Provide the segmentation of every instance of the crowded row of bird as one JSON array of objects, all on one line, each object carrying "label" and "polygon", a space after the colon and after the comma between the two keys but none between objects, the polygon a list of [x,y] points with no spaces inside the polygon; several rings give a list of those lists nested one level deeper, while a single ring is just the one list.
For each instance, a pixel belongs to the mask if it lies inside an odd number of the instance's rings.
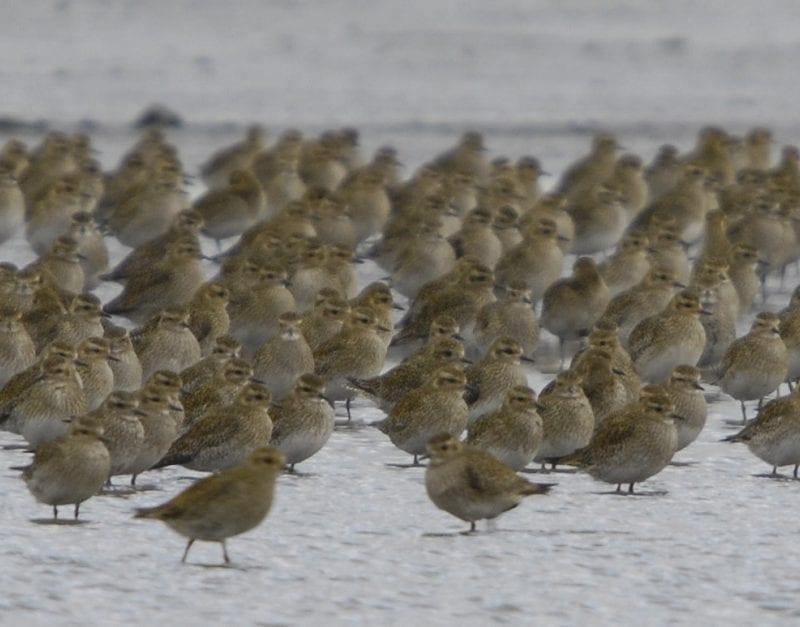
[{"label": "crowded row of bird", "polygon": [[[217,151],[197,172],[187,172],[164,131],[146,129],[111,171],[100,168],[89,135],[50,132],[35,146],[11,139],[0,150],[0,242],[25,239],[38,258],[26,267],[0,263],[0,429],[15,433],[34,456],[21,474],[34,498],[52,507],[75,506],[122,481],[133,486],[161,467],[179,465],[211,474],[161,506],[140,509],[138,516],[161,519],[189,539],[220,541],[257,525],[268,512],[277,475],[312,463],[339,423],[378,428],[398,449],[395,462],[424,467],[427,492],[434,504],[469,524],[496,517],[529,495],[548,492],[549,484],[529,481],[517,472],[574,466],[624,493],[669,465],[675,452],[693,443],[705,425],[709,392],[741,402],[740,427],[727,439],[743,443],[772,469],[800,464],[800,393],[790,391],[800,374],[800,292],[789,296],[800,250],[800,156],[796,147],[778,145],[764,127],[736,137],[717,127],[702,128],[693,147],[662,146],[649,161],[625,152],[613,134],[599,133],[587,141],[586,154],[561,173],[548,174],[535,156],[493,156],[480,133],[466,132],[453,147],[408,173],[391,145],[365,155],[352,127],[306,136],[292,129],[272,136],[254,125],[242,141]],[[229,496],[238,490],[260,506],[241,513]],[[529,388],[529,373],[553,375],[541,391]],[[114,283],[122,290],[105,303],[92,292]],[[374,405],[386,418],[368,424],[358,413]],[[128,252],[118,264],[109,264],[109,243]],[[188,176],[205,186],[194,199],[186,191]],[[779,290],[789,307],[770,310]]]}]

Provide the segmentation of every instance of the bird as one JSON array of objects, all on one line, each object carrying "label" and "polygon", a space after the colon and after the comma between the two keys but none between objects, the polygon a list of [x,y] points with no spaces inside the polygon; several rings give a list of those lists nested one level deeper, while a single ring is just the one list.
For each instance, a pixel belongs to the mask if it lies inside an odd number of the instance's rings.
[{"label": "bird", "polygon": [[387,330],[378,326],[374,311],[370,307],[360,306],[352,309],[342,329],[339,333],[320,345],[314,353],[315,371],[325,382],[328,396],[331,400],[345,400],[349,418],[350,416],[350,402],[356,393],[348,386],[347,377],[366,379],[377,375],[383,366],[387,349],[386,343],[378,334],[379,330]]},{"label": "bird", "polygon": [[385,419],[371,423],[388,436],[394,445],[413,456],[413,466],[419,465],[419,456],[426,452],[426,444],[432,435],[445,431],[457,436],[466,428],[468,420],[468,409],[463,397],[467,379],[462,366],[450,365],[439,368],[434,372],[429,382],[422,386],[410,391],[393,406]]},{"label": "bird", "polygon": [[182,389],[183,394],[182,403],[185,409],[187,427],[201,417],[210,409],[233,402],[245,385],[253,379],[253,369],[249,362],[240,358],[233,357],[227,360],[215,374],[189,393]]},{"label": "bird", "polygon": [[135,392],[112,392],[99,407],[87,414],[102,427],[104,442],[110,455],[111,462],[107,484],[111,485],[111,477],[126,474],[131,474],[133,470],[132,466],[139,454],[144,441],[144,429],[140,421],[137,411],[139,401]]},{"label": "bird", "polygon": [[111,462],[109,453],[103,441],[103,429],[97,422],[85,415],[71,424],[67,433],[42,445],[36,450],[32,463],[23,469],[22,477],[32,495],[39,501],[53,507],[53,519],[58,520],[58,505],[74,504],[74,519],[78,521],[80,504],[98,493],[109,476]]},{"label": "bird", "polygon": [[538,318],[532,306],[533,302],[532,293],[524,282],[514,282],[505,287],[503,296],[496,301],[484,305],[478,313],[472,333],[477,348],[481,354],[485,353],[489,348],[494,340],[502,336],[510,337],[516,340],[523,349],[523,353],[526,357],[533,358],[538,344],[540,331]]},{"label": "bird", "polygon": [[53,355],[42,361],[40,374],[29,386],[6,405],[0,421],[6,420],[5,428],[21,434],[33,449],[66,433],[69,428],[64,421],[72,416],[79,416],[87,412],[86,401],[81,385],[80,378],[71,359],[57,355]]},{"label": "bird", "polygon": [[595,420],[591,405],[583,390],[580,377],[575,371],[562,371],[556,376],[552,389],[539,395],[537,410],[542,420],[543,432],[542,441],[533,459],[543,465],[550,462],[554,469],[559,459],[588,445],[594,432]]},{"label": "bird", "polygon": [[521,470],[531,462],[542,443],[543,435],[543,421],[538,411],[537,397],[534,391],[526,386],[516,386],[508,391],[502,406],[496,411],[479,417],[468,426],[467,443],[490,453],[515,471]]},{"label": "bird", "polygon": [[36,348],[34,343],[21,320],[22,316],[20,312],[5,310],[0,310],[0,387],[4,386],[12,377],[33,365],[36,360]]},{"label": "bird", "polygon": [[133,344],[142,366],[144,380],[148,379],[152,373],[158,370],[170,370],[174,372],[180,372],[201,359],[201,347],[189,327],[189,314],[186,307],[170,307],[161,311],[150,324],[132,334]]},{"label": "bird", "polygon": [[314,359],[312,351],[299,329],[301,318],[296,312],[286,312],[279,316],[280,333],[268,339],[256,351],[253,357],[253,373],[271,392],[274,400],[279,403],[291,392],[298,377],[303,374],[314,371]]},{"label": "bird", "polygon": [[124,316],[135,322],[142,323],[158,312],[169,307],[183,306],[188,305],[197,289],[202,285],[205,279],[200,261],[201,251],[197,243],[190,238],[177,240],[168,248],[162,258],[155,262],[144,272],[132,275],[119,295],[104,305],[106,313]]},{"label": "bird", "polygon": [[[634,484],[639,483],[663,470],[670,462],[677,448],[677,433],[673,416],[674,406],[666,394],[658,388],[643,394],[640,400],[631,408],[610,416],[598,426],[588,446],[560,459],[559,463],[577,466],[590,474],[593,478],[612,484],[617,484],[617,493],[622,493],[622,484],[628,484],[628,493],[634,493]],[[657,386],[644,386],[650,388]]]},{"label": "bird", "polygon": [[226,286],[217,282],[206,282],[197,289],[188,305],[189,313],[189,327],[200,344],[202,355],[206,356],[212,351],[217,338],[228,333],[230,325],[230,320],[227,310],[230,294]]},{"label": "bird", "polygon": [[500,407],[508,389],[520,385],[527,385],[527,376],[521,365],[521,361],[531,361],[522,354],[522,349],[517,341],[509,337],[501,337],[494,341],[489,350],[482,359],[467,367],[466,374],[469,386],[465,398],[469,406],[471,421],[483,414],[494,411]]},{"label": "bird", "polygon": [[743,442],[753,454],[772,466],[772,476],[777,476],[777,468],[786,465],[794,465],[793,476],[798,479],[798,468],[800,464],[800,387],[796,387],[789,395],[768,402],[759,411],[756,417],[747,423],[741,431],[723,439],[729,442]]},{"label": "bird", "polygon": [[696,366],[703,352],[706,341],[705,331],[699,317],[703,310],[697,293],[690,290],[682,290],[674,296],[664,311],[644,319],[635,326],[629,336],[628,342],[629,352],[643,381],[654,383],[665,382],[674,367],[683,364]]},{"label": "bird", "polygon": [[152,467],[156,468],[178,464],[197,470],[215,472],[229,468],[241,463],[250,452],[258,448],[269,445],[273,427],[269,413],[271,396],[265,387],[256,383],[248,383],[242,387],[232,402],[213,407],[187,427],[185,431],[173,442],[162,459]]},{"label": "bird", "polygon": [[179,405],[173,405],[168,394],[163,390],[153,387],[146,387],[138,393],[138,406],[134,412],[142,427],[144,436],[135,458],[129,463],[128,468],[131,474],[131,486],[135,486],[138,475],[151,468],[163,458],[178,435],[178,425],[171,415],[170,411],[184,411]]},{"label": "bird", "polygon": [[306,460],[318,452],[329,440],[334,428],[334,413],[333,408],[324,395],[325,387],[321,378],[311,373],[307,373],[299,376],[291,394],[278,405],[273,405],[270,410],[273,426],[270,444],[283,452],[290,472],[294,471],[295,465]]},{"label": "bird", "polygon": [[565,346],[567,341],[579,339],[586,336],[607,307],[611,298],[610,292],[598,270],[594,260],[588,257],[579,257],[574,264],[572,277],[559,280],[550,285],[544,293],[542,303],[541,325],[559,338],[559,342],[562,370],[565,362]]},{"label": "bird", "polygon": [[264,447],[252,452],[244,463],[199,481],[168,501],[158,506],[138,509],[134,517],[161,520],[178,533],[189,539],[181,561],[185,562],[190,548],[196,540],[216,542],[222,544],[224,563],[231,563],[225,543],[228,538],[246,532],[260,524],[268,514],[273,502],[276,479],[284,469],[285,457],[276,448]]},{"label": "bird", "polygon": [[740,401],[744,424],[746,421],[745,400],[761,399],[775,390],[786,378],[788,370],[788,352],[780,334],[780,319],[777,314],[767,311],[758,313],[753,321],[749,333],[733,342],[724,356],[718,371],[717,385],[727,394]]},{"label": "bird", "polygon": [[565,171],[556,189],[557,192],[572,197],[578,196],[595,187],[610,177],[613,173],[616,160],[616,152],[620,147],[615,137],[608,133],[598,133],[593,137],[591,151],[588,155],[570,165]]},{"label": "bird", "polygon": [[88,411],[96,409],[113,390],[114,378],[113,372],[109,364],[110,360],[117,359],[110,355],[110,344],[108,340],[102,337],[90,337],[82,342],[77,348],[77,356],[75,362],[75,366],[81,380],[83,393]]},{"label": "bird", "polygon": [[374,402],[381,410],[388,412],[394,404],[412,390],[421,386],[428,382],[432,374],[439,368],[446,365],[466,363],[463,342],[454,338],[445,336],[435,338],[428,343],[422,353],[410,356],[389,371],[369,379],[347,378],[349,384],[355,388],[357,392]]},{"label": "bird", "polygon": [[707,416],[707,406],[701,383],[701,371],[697,368],[685,365],[678,365],[672,372],[668,381],[664,386],[664,390],[674,406],[673,413],[680,418],[675,421],[678,437],[677,450],[681,450],[696,440],[705,425]]},{"label": "bird", "polygon": [[469,532],[475,532],[477,520],[492,519],[517,506],[526,496],[547,493],[553,484],[537,484],[521,477],[491,454],[459,441],[458,437],[445,432],[429,438],[427,448],[430,459],[425,476],[426,491],[430,499],[437,507],[470,524]]},{"label": "bird", "polygon": [[218,248],[221,248],[221,240],[241,234],[266,216],[266,196],[258,180],[250,170],[236,169],[231,172],[226,187],[209,190],[193,203],[192,208],[202,216],[204,223],[203,233],[217,241]]},{"label": "bird", "polygon": [[105,330],[105,339],[110,343],[109,365],[113,374],[113,390],[118,391],[125,391],[130,392],[138,390],[142,387],[143,379],[142,365],[133,347],[129,331],[125,328],[114,325],[108,325]]}]

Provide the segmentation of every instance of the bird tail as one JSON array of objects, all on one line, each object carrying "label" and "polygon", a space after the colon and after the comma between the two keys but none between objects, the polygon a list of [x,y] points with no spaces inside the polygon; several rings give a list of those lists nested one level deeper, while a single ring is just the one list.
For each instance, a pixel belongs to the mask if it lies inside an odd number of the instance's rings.
[{"label": "bird tail", "polygon": [[523,494],[526,495],[547,494],[551,488],[558,484],[552,483],[540,483],[528,482],[528,484],[524,490],[523,489]]}]

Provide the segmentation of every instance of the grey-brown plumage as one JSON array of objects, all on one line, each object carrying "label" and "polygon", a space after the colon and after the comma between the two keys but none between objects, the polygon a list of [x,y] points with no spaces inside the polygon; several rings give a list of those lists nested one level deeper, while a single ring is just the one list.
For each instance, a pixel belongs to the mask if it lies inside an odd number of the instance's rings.
[{"label": "grey-brown plumage", "polygon": [[504,295],[497,301],[484,305],[478,313],[473,331],[474,340],[479,352],[483,354],[488,350],[493,342],[500,337],[510,337],[514,339],[522,346],[524,355],[532,358],[537,347],[539,339],[539,322],[532,306],[533,301],[531,289],[521,282],[515,282],[510,285],[506,286]]},{"label": "grey-brown plumage", "polygon": [[238,358],[232,358],[227,360],[219,371],[212,377],[189,393],[184,393],[182,400],[186,415],[186,426],[191,425],[209,409],[215,406],[226,405],[234,401],[240,391],[251,379],[253,375],[252,366],[245,360]]},{"label": "grey-brown plumage", "polygon": [[671,374],[669,380],[664,386],[664,390],[674,406],[673,412],[677,417],[675,421],[678,437],[677,450],[681,450],[696,440],[706,423],[707,411],[707,406],[701,383],[701,373],[699,369],[691,366],[682,365],[676,367]]},{"label": "grey-brown plumage", "polygon": [[192,241],[199,246],[198,235],[203,224],[202,218],[196,211],[189,209],[180,212],[175,218],[174,224],[166,233],[134,249],[107,274],[102,276],[104,280],[125,282],[132,276],[148,272],[153,266],[157,266],[164,255],[164,250],[171,250],[177,240]]},{"label": "grey-brown plumage", "polygon": [[371,400],[383,411],[389,412],[396,402],[412,390],[426,384],[437,369],[444,366],[464,362],[464,347],[461,341],[451,337],[439,337],[426,345],[425,352],[411,356],[389,371],[371,379],[348,378],[348,382],[359,392]]},{"label": "grey-brown plumage", "polygon": [[576,372],[565,371],[558,374],[550,391],[539,396],[538,403],[538,411],[543,423],[543,435],[541,444],[535,456],[534,461],[556,465],[558,459],[588,445],[594,432],[595,419],[592,407],[583,390],[580,377]]},{"label": "grey-brown plumage", "polygon": [[458,436],[467,426],[468,416],[468,409],[463,397],[466,380],[466,376],[462,367],[451,365],[437,370],[426,385],[412,390],[394,405],[385,419],[373,424],[388,436],[394,445],[413,456],[413,464],[418,465],[418,457],[425,452],[428,440],[434,435],[444,431]]},{"label": "grey-brown plumage", "polygon": [[72,215],[68,234],[77,242],[80,255],[80,262],[85,274],[85,288],[91,290],[98,286],[100,282],[99,276],[108,270],[109,256],[108,250],[102,235],[99,231],[92,214],[86,211],[81,211]]},{"label": "grey-brown plumage", "polygon": [[676,281],[674,272],[667,266],[653,265],[643,279],[638,284],[623,292],[618,294],[611,299],[601,317],[602,320],[618,325],[620,339],[623,345],[627,346],[629,336],[634,327],[645,318],[660,313],[669,303],[674,294],[675,288],[682,288],[686,286]]},{"label": "grey-brown plumage", "polygon": [[327,442],[333,432],[334,424],[334,413],[333,408],[324,396],[324,384],[321,378],[311,373],[307,373],[299,377],[291,394],[279,405],[273,405],[269,412],[273,422],[271,444],[282,451],[286,457],[286,462],[292,472],[296,463],[302,462],[317,453]]},{"label": "grey-brown plumage", "polygon": [[188,305],[189,313],[189,327],[199,342],[202,355],[207,355],[212,351],[217,338],[228,333],[230,325],[230,320],[227,310],[230,292],[223,284],[215,282],[207,282],[198,288]]},{"label": "grey-brown plumage", "polygon": [[442,315],[447,315],[454,319],[464,334],[471,332],[479,312],[484,305],[495,300],[494,291],[494,275],[490,269],[484,266],[473,264],[467,268],[463,276],[453,284],[431,294],[419,306],[413,305],[405,319],[402,330],[393,338],[393,343],[397,344],[410,340],[426,337],[434,319]]},{"label": "grey-brown plumage", "polygon": [[89,293],[84,293],[74,297],[71,301],[67,312],[60,316],[51,333],[39,338],[39,347],[56,340],[65,342],[72,345],[77,346],[90,337],[100,337],[104,336],[103,318],[109,316],[103,312],[102,304],[97,297]]},{"label": "grey-brown plumage", "polygon": [[314,352],[316,372],[325,382],[329,397],[333,400],[349,400],[356,394],[348,385],[347,378],[369,378],[377,375],[383,366],[386,354],[387,346],[378,333],[378,324],[374,313],[371,308],[362,306],[353,309],[340,333],[324,343]]},{"label": "grey-brown plumage", "polygon": [[754,320],[749,333],[731,344],[722,361],[718,374],[718,384],[723,391],[741,402],[743,421],[747,420],[744,400],[760,399],[772,392],[785,380],[788,369],[788,354],[784,343],[780,336],[780,318],[772,312],[760,312]]},{"label": "grey-brown plumage", "polygon": [[518,505],[526,496],[547,493],[551,485],[533,483],[519,476],[510,468],[489,453],[461,443],[456,436],[446,433],[433,436],[428,442],[427,448],[430,458],[425,478],[426,490],[429,497],[437,507],[460,519],[470,523],[470,531],[475,531],[475,521],[483,519],[493,519]]},{"label": "grey-brown plumage", "polygon": [[170,447],[165,455],[154,467],[160,467],[178,464],[197,470],[215,472],[240,464],[254,450],[269,444],[272,432],[272,423],[269,413],[271,398],[268,390],[259,384],[251,383],[243,387],[233,402],[210,410],[187,429]]},{"label": "grey-brown plumage", "polygon": [[261,448],[252,452],[244,463],[199,481],[166,503],[152,508],[140,508],[135,517],[161,520],[178,533],[189,538],[182,560],[184,561],[193,542],[199,540],[218,542],[222,545],[225,563],[230,561],[225,544],[227,538],[247,531],[258,525],[267,515],[272,504],[276,477],[282,472],[285,460],[283,454],[272,448]]},{"label": "grey-brown plumage", "polygon": [[147,271],[130,276],[121,294],[105,305],[105,312],[112,314],[122,315],[140,324],[164,308],[187,305],[195,292],[205,280],[200,260],[201,250],[193,239],[181,239],[172,244],[163,257],[149,267]]},{"label": "grey-brown plumage", "polygon": [[772,474],[776,476],[778,466],[794,465],[794,477],[798,478],[798,467],[800,463],[800,387],[796,387],[790,395],[773,400],[764,405],[758,413],[755,419],[751,420],[739,433],[725,438],[726,442],[744,442],[752,453],[773,467]]},{"label": "grey-brown plumage", "polygon": [[244,355],[252,355],[259,346],[270,337],[279,332],[279,316],[284,313],[295,310],[295,299],[287,288],[287,276],[285,271],[277,267],[267,267],[261,269],[258,280],[254,282],[246,293],[237,293],[238,290],[231,289],[231,299],[228,309],[230,320],[230,333],[242,343]]},{"label": "grey-brown plumage", "polygon": [[253,358],[253,373],[270,391],[276,402],[280,402],[291,392],[299,375],[314,371],[314,358],[311,350],[299,329],[301,318],[296,312],[286,312],[279,317],[280,330],[278,334],[268,339],[256,352]]},{"label": "grey-brown plumage", "polygon": [[84,291],[85,285],[85,275],[80,260],[77,242],[69,236],[61,236],[52,243],[46,253],[29,266],[40,273],[43,284],[70,295],[76,295]]},{"label": "grey-brown plumage", "polygon": [[607,416],[620,409],[636,398],[638,393],[632,393],[631,386],[627,385],[624,379],[625,371],[615,366],[610,351],[598,348],[590,348],[583,354],[576,372],[581,381],[581,386],[592,408],[596,425],[603,421]]},{"label": "grey-brown plumage", "polygon": [[134,486],[138,475],[147,470],[163,458],[178,435],[178,426],[172,416],[171,411],[183,410],[181,406],[172,404],[167,393],[154,387],[150,387],[142,390],[138,395],[138,406],[135,413],[143,429],[144,436],[135,459],[127,467],[131,474],[131,485]]},{"label": "grey-brown plumage", "polygon": [[203,217],[205,234],[217,241],[239,235],[265,217],[266,201],[264,192],[255,176],[249,170],[237,169],[230,173],[227,187],[209,190],[194,202],[193,209]]},{"label": "grey-brown plumage", "polygon": [[320,297],[319,293],[314,307],[304,315],[300,323],[300,330],[313,352],[322,344],[337,334],[341,329],[350,311],[350,306],[344,298],[337,294]]},{"label": "grey-brown plumage", "polygon": [[497,411],[480,416],[468,426],[467,443],[488,452],[516,471],[523,469],[534,457],[542,443],[543,435],[542,417],[538,413],[537,397],[534,391],[526,386],[517,386],[508,390],[502,406]]},{"label": "grey-brown plumage", "polygon": [[598,425],[594,435],[588,446],[560,460],[560,463],[578,466],[588,472],[593,478],[612,484],[617,484],[617,492],[621,492],[621,484],[629,484],[628,492],[633,493],[635,484],[643,481],[659,472],[669,464],[677,448],[677,432],[674,424],[672,403],[667,395],[656,386],[645,386],[641,399],[635,406],[610,417]]},{"label": "grey-brown plumage", "polygon": [[23,470],[22,477],[31,493],[38,501],[53,506],[53,518],[58,519],[58,505],[74,504],[74,519],[78,519],[80,504],[92,496],[98,493],[109,475],[110,467],[110,456],[108,450],[102,440],[103,434],[102,427],[88,417],[82,417],[71,424],[68,433],[40,446],[35,453],[32,463]]},{"label": "grey-brown plumage", "polygon": [[113,390],[114,376],[109,364],[110,354],[110,343],[103,337],[89,337],[78,346],[75,367],[81,379],[83,392],[88,410],[93,410],[99,406]]},{"label": "grey-brown plumage", "polygon": [[21,313],[12,311],[1,311],[0,316],[0,387],[4,386],[10,378],[33,365],[36,359],[36,347],[21,320]]},{"label": "grey-brown plumage", "polygon": [[470,421],[483,414],[495,411],[501,406],[508,390],[516,386],[527,386],[527,376],[521,365],[522,349],[517,341],[508,337],[501,337],[494,341],[486,355],[480,360],[467,368],[466,374],[469,387],[465,397],[469,407]]},{"label": "grey-brown plumage", "polygon": [[6,405],[4,416],[8,421],[5,427],[22,435],[32,448],[36,448],[42,444],[62,435],[67,431],[66,419],[86,413],[86,400],[75,367],[70,359],[54,355],[43,362],[40,376],[22,393]]},{"label": "grey-brown plumage", "polygon": [[158,370],[169,370],[175,372],[180,372],[201,359],[201,347],[189,328],[187,309],[178,307],[165,309],[150,323],[144,328],[132,334],[133,344],[142,365],[144,380],[148,379],[152,373]]},{"label": "grey-brown plumage", "polygon": [[183,389],[185,393],[190,394],[222,369],[225,363],[230,359],[240,357],[241,345],[232,335],[222,335],[217,338],[211,352],[205,357],[180,373],[183,383]]},{"label": "grey-brown plumage", "polygon": [[153,373],[148,379],[142,389],[140,395],[147,393],[152,391],[160,395],[164,395],[168,400],[168,406],[169,414],[179,432],[183,429],[186,416],[181,399],[182,389],[182,380],[179,374],[165,370],[161,370]]},{"label": "grey-brown plumage", "polygon": [[128,329],[114,325],[109,325],[105,331],[105,337],[110,344],[109,365],[113,374],[113,390],[131,392],[139,389],[143,382],[143,372],[141,362],[133,347]]},{"label": "grey-brown plumage", "polygon": [[703,352],[705,345],[705,332],[699,317],[702,310],[697,292],[684,290],[674,296],[665,310],[638,323],[629,336],[629,352],[643,380],[650,382],[664,382],[674,367],[681,364],[696,365]]},{"label": "grey-brown plumage", "polygon": [[541,322],[542,326],[559,338],[562,366],[565,358],[565,342],[586,336],[607,307],[611,297],[610,292],[592,259],[587,257],[581,257],[574,264],[572,277],[557,281],[547,288],[543,296]]},{"label": "grey-brown plumage", "polygon": [[128,392],[112,392],[102,405],[88,414],[94,420],[102,427],[104,442],[109,452],[111,461],[109,477],[124,474],[129,474],[134,471],[133,464],[140,452],[144,439],[144,430],[136,410],[139,402],[136,394]]}]

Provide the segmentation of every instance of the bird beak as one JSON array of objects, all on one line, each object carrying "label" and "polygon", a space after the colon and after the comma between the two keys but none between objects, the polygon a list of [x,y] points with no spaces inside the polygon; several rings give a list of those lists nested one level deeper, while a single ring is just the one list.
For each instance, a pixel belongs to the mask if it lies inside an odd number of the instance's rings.
[{"label": "bird beak", "polygon": [[519,358],[522,362],[531,363],[536,363],[536,359],[523,355]]},{"label": "bird beak", "polygon": [[402,305],[395,303],[393,303],[392,306],[393,309],[400,311],[404,311],[405,309]]},{"label": "bird beak", "polygon": [[694,384],[693,382],[693,388],[699,390],[703,391],[706,389],[699,383],[695,382]]},{"label": "bird beak", "polygon": [[113,355],[108,355],[108,361],[118,362],[122,361],[119,358]]}]

